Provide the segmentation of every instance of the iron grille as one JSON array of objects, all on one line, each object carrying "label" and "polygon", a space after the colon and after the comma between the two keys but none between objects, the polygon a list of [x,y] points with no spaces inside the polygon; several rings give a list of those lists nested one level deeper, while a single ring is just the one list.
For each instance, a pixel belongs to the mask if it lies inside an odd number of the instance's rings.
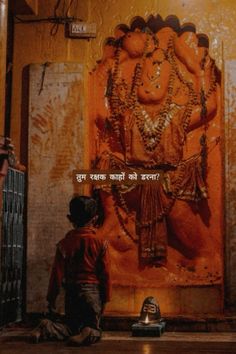
[{"label": "iron grille", "polygon": [[10,168],[5,179],[3,189],[2,222],[1,253],[0,291],[0,321],[2,325],[12,322],[20,321],[22,318],[22,309],[23,287],[22,278],[23,280],[24,254],[24,228],[23,223],[24,207],[25,197],[24,199],[25,180],[25,176],[23,172]]}]

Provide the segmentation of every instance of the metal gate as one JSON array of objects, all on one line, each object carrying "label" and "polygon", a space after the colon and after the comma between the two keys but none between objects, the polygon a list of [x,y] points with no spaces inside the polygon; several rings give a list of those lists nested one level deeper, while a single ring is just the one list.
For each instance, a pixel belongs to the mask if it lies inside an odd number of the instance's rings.
[{"label": "metal gate", "polygon": [[24,173],[14,169],[9,168],[7,176],[6,176],[3,189],[2,222],[1,253],[0,292],[0,324],[3,325],[7,323],[19,321],[22,319],[23,293],[23,281],[24,259],[25,252],[24,249],[25,242],[24,237],[23,217],[24,213],[24,201],[25,177]]}]

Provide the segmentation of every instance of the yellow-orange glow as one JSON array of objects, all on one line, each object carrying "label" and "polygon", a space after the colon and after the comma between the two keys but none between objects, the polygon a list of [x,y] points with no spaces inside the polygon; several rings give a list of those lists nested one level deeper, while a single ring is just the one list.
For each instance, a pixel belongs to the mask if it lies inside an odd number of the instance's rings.
[{"label": "yellow-orange glow", "polygon": [[148,312],[145,318],[144,323],[147,324],[149,323]]}]

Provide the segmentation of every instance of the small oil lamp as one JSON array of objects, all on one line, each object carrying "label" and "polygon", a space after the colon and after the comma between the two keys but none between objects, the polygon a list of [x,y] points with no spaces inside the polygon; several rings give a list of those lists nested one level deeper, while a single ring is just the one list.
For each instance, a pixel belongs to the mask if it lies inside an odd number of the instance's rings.
[{"label": "small oil lamp", "polygon": [[154,297],[148,296],[144,301],[141,310],[139,322],[145,324],[156,323],[160,321],[161,317],[160,309],[159,305],[156,301]]},{"label": "small oil lamp", "polygon": [[156,336],[160,337],[164,332],[165,326],[165,322],[162,320],[160,310],[159,304],[156,301],[154,297],[149,296],[144,300],[141,311],[140,316],[138,323],[133,324],[132,327],[132,335],[135,336]]}]

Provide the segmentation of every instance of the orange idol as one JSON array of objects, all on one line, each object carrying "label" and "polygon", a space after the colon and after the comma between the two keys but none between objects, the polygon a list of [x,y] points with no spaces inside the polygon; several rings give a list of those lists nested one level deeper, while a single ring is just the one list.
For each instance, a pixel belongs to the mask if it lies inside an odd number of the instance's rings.
[{"label": "orange idol", "polygon": [[113,282],[119,285],[150,286],[200,284],[216,284],[221,282],[222,272],[221,250],[222,246],[221,195],[220,114],[220,73],[209,53],[209,41],[206,35],[197,33],[194,25],[190,24],[180,25],[176,16],[169,16],[165,21],[159,16],[150,16],[147,21],[140,17],[135,17],[130,26],[120,25],[116,28],[114,36],[106,40],[103,50],[103,55],[90,76],[90,103],[91,141],[95,142],[91,149],[91,168],[110,171],[115,170],[125,171],[130,174],[138,170],[160,173],[161,179],[155,183],[122,183],[111,185],[93,185],[94,191],[99,194],[104,212],[104,222],[100,232],[109,238],[111,247]]}]

